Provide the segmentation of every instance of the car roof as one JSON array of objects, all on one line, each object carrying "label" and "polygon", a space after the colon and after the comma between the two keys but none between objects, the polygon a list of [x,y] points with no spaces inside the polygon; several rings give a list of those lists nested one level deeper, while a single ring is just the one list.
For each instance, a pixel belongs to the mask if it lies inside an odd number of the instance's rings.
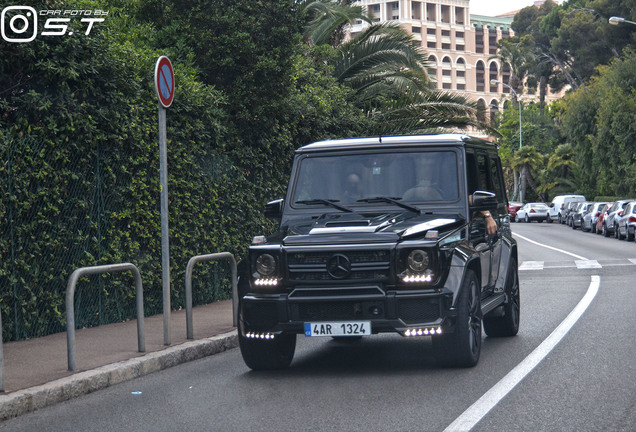
[{"label": "car roof", "polygon": [[494,144],[488,141],[462,134],[448,134],[420,135],[367,137],[363,138],[338,139],[321,141],[306,145],[296,150],[296,153],[305,153],[321,151],[373,149],[382,148],[389,146],[400,147],[412,147],[448,145],[459,145],[464,146],[467,144],[477,146],[496,151],[499,148]]}]

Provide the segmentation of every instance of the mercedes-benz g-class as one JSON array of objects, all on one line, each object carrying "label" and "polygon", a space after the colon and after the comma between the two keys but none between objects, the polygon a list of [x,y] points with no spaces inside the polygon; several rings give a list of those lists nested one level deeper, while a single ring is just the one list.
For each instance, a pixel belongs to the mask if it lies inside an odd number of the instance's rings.
[{"label": "mercedes-benz g-class", "polygon": [[310,337],[359,338],[389,331],[410,338],[431,337],[435,356],[444,364],[461,367],[474,366],[479,360],[483,327],[487,336],[514,336],[519,328],[520,304],[516,241],[512,238],[501,164],[495,144],[458,134],[437,135],[385,137],[336,140],[313,143],[296,150],[286,197],[266,204],[265,214],[280,220],[279,229],[270,236],[255,236],[238,285],[239,345],[245,362],[252,369],[275,369],[290,366],[295,350],[297,335]]}]

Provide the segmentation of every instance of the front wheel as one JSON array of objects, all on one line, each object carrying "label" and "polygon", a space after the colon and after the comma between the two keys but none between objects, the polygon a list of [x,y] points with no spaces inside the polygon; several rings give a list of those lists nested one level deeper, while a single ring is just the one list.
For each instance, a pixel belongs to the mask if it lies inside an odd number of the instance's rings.
[{"label": "front wheel", "polygon": [[478,362],[480,357],[482,328],[482,316],[480,300],[480,282],[473,270],[467,270],[465,277],[460,290],[457,302],[458,314],[454,333],[440,335],[433,338],[433,345],[437,361],[447,366],[458,367],[474,367]]},{"label": "front wheel", "polygon": [[515,336],[518,332],[520,320],[520,294],[517,263],[515,259],[511,257],[506,283],[505,292],[507,296],[507,302],[503,305],[504,311],[504,316],[490,317],[484,315],[483,322],[484,330],[487,336],[492,337],[508,337]]},{"label": "front wheel", "polygon": [[602,235],[605,237],[609,237],[610,235],[606,224],[603,224],[602,229]]},{"label": "front wheel", "polygon": [[525,218],[525,222],[528,223],[530,222],[529,219],[528,215],[526,215]]},{"label": "front wheel", "polygon": [[295,352],[296,342],[296,334],[284,334],[278,335],[272,340],[251,339],[246,337],[242,317],[239,315],[239,329],[238,333],[239,345],[242,356],[245,363],[248,367],[254,370],[274,370],[287,368],[291,363]]}]

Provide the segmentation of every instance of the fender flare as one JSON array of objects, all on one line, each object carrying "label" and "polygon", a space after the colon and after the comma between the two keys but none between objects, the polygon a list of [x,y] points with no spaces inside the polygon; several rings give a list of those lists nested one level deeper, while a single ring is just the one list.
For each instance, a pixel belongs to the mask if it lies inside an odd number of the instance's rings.
[{"label": "fender flare", "polygon": [[479,255],[472,250],[464,247],[461,247],[454,250],[451,259],[450,269],[444,287],[453,294],[452,308],[456,307],[459,291],[463,285],[463,282],[469,269],[474,271],[477,277],[481,279],[481,267]]}]

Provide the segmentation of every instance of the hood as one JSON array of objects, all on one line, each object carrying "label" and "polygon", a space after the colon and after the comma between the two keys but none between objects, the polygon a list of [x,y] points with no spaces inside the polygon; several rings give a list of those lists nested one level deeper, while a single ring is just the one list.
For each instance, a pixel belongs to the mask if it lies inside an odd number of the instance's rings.
[{"label": "hood", "polygon": [[407,211],[403,212],[394,212],[371,216],[358,213],[333,213],[325,214],[316,219],[308,218],[295,221],[287,227],[286,232],[282,241],[284,245],[332,244],[355,243],[365,242],[378,243],[397,242],[403,239],[423,236],[430,230],[447,231],[463,223],[463,218],[457,214],[452,215],[446,214],[442,215],[428,213],[420,214]]}]

